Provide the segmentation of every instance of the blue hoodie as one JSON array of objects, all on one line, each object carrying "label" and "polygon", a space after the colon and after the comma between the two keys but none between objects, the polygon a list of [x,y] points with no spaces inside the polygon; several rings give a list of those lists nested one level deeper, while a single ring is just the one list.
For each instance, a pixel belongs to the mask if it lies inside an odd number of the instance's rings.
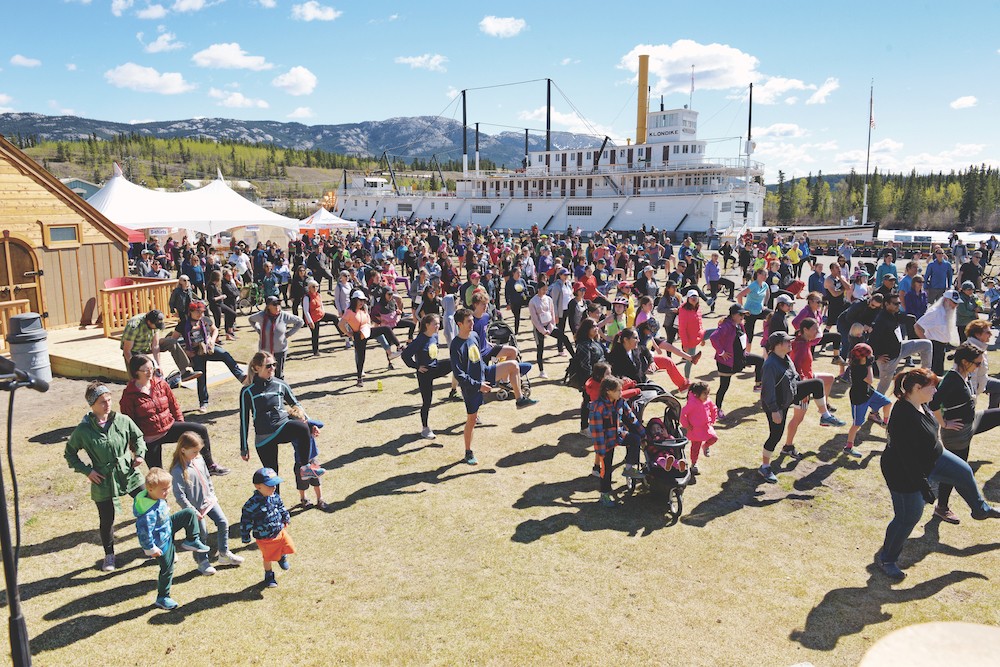
[{"label": "blue hoodie", "polygon": [[164,552],[167,544],[173,539],[172,523],[168,506],[165,500],[156,500],[148,496],[147,490],[143,490],[135,497],[133,505],[133,514],[137,518],[136,527],[138,539],[141,547],[147,552],[157,548]]}]

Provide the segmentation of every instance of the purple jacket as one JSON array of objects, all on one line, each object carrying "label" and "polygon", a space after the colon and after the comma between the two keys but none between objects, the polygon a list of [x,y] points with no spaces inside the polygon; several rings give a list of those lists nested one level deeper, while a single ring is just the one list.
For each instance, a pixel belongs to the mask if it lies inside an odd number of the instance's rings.
[{"label": "purple jacket", "polygon": [[[732,354],[734,343],[738,336],[744,333],[743,328],[736,325],[731,318],[726,317],[721,323],[711,336],[710,340],[716,351],[715,358],[716,362],[727,366],[731,366],[733,362]],[[728,359],[723,359],[723,354],[728,354]]]}]

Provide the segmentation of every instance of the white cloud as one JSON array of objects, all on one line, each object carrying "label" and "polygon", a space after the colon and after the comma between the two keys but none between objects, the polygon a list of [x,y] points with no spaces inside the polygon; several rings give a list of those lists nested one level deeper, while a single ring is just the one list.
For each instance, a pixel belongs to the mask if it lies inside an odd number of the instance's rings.
[{"label": "white cloud", "polygon": [[652,92],[657,95],[678,92],[688,93],[691,83],[691,65],[695,64],[696,88],[704,90],[724,90],[744,88],[752,81],[760,79],[761,75],[757,70],[759,62],[757,58],[730,46],[716,43],[705,44],[683,39],[670,44],[653,45],[639,44],[622,57],[618,67],[637,75],[639,54],[650,55],[649,69]]},{"label": "white cloud", "polygon": [[445,94],[448,99],[454,100],[461,92],[453,86],[449,86]]},{"label": "white cloud", "polygon": [[962,96],[953,101],[948,105],[953,109],[962,109],[974,107],[977,105],[978,101],[975,96]]},{"label": "white cloud", "polygon": [[10,64],[17,66],[31,68],[40,66],[42,64],[40,60],[24,56],[20,54],[16,54],[10,58]]},{"label": "white cloud", "polygon": [[167,15],[167,10],[163,5],[157,4],[151,4],[146,7],[136,12],[136,17],[140,19],[155,20],[163,18]]},{"label": "white cloud", "polygon": [[[553,129],[594,136],[610,135],[615,142],[622,144],[626,143],[623,138],[616,138],[616,133],[610,128],[588,123],[576,113],[564,113],[553,109],[551,114]],[[532,110],[518,112],[518,119],[523,120],[544,123],[546,116],[546,107],[542,106]]]},{"label": "white cloud", "polygon": [[210,97],[220,100],[219,106],[234,108],[260,108],[264,109],[269,108],[269,104],[265,100],[249,98],[238,92],[232,91],[224,91],[219,89],[211,88],[208,93]]},{"label": "white cloud", "polygon": [[[797,79],[776,76],[772,77],[763,77],[763,82],[754,86],[754,102],[763,105],[778,104],[789,92],[796,91],[815,90],[817,86],[809,84]],[[696,73],[696,86],[698,80]]]},{"label": "white cloud", "polygon": [[65,66],[67,71],[77,71],[77,65],[74,63],[67,63]]},{"label": "white cloud", "polygon": [[276,7],[276,0],[258,0],[258,3],[263,7],[268,9],[272,9]]},{"label": "white cloud", "polygon": [[92,0],[64,0],[64,2],[68,3],[72,2],[76,2],[83,5],[90,5]]},{"label": "white cloud", "polygon": [[785,97],[784,103],[787,105],[794,105],[798,103],[799,99],[799,98],[795,96],[791,96],[786,98]]},{"label": "white cloud", "polygon": [[302,4],[293,5],[292,10],[292,18],[296,20],[305,21],[333,21],[344,13],[331,7],[321,5],[315,0],[310,0]]},{"label": "white cloud", "polygon": [[134,0],[112,0],[111,5],[111,12],[114,16],[121,17],[125,11],[132,7]]},{"label": "white cloud", "polygon": [[287,73],[277,76],[272,82],[273,85],[283,90],[287,93],[294,96],[298,96],[311,94],[317,85],[317,78],[311,71],[304,67],[300,66],[296,66],[291,68]]},{"label": "white cloud", "polygon": [[[919,173],[947,172],[953,170],[957,171],[966,169],[970,163],[997,163],[997,156],[982,155],[987,144],[957,144],[934,153],[926,152],[907,154],[903,152],[904,143],[888,138],[872,144],[871,168],[877,167],[880,172],[910,172],[913,168]],[[865,169],[865,149],[862,147],[837,154],[835,158],[844,172],[853,167],[860,172]]]},{"label": "white cloud", "polygon": [[840,84],[838,79],[833,77],[828,77],[806,101],[806,105],[821,104],[825,104],[828,96],[834,91],[838,89]]},{"label": "white cloud", "polygon": [[297,119],[306,119],[314,117],[314,113],[310,107],[299,107],[287,115],[288,118]]},{"label": "white cloud", "polygon": [[239,44],[234,42],[214,44],[192,56],[192,61],[200,67],[227,69],[246,69],[257,71],[272,69],[273,65],[267,62],[263,56],[252,56],[242,49]]},{"label": "white cloud", "polygon": [[400,17],[399,16],[398,14],[391,14],[388,18],[387,20],[391,22],[396,20]]},{"label": "white cloud", "polygon": [[422,54],[424,55],[406,57],[402,56],[396,57],[394,63],[408,65],[414,69],[426,69],[432,71],[446,72],[444,64],[448,62],[448,58],[439,54]]},{"label": "white cloud", "polygon": [[194,12],[199,11],[207,5],[207,0],[176,0],[171,8],[176,12],[184,13],[185,12]]},{"label": "white cloud", "polygon": [[792,123],[776,123],[766,127],[754,127],[752,131],[753,136],[759,138],[767,137],[786,138],[801,138],[807,136],[808,132],[803,128],[796,124]]},{"label": "white cloud", "polygon": [[128,123],[133,125],[140,124],[155,122],[155,119],[149,118],[144,119],[133,119],[128,121]]},{"label": "white cloud", "polygon": [[150,92],[168,95],[183,93],[193,90],[195,86],[185,81],[181,73],[171,72],[161,73],[152,68],[142,66],[129,62],[106,72],[105,79],[111,84],[120,88],[125,88],[141,92]]},{"label": "white cloud", "polygon": [[143,42],[143,33],[139,32],[136,36],[137,40],[143,44],[146,53],[160,53],[183,48],[184,44],[176,41],[176,34],[168,32],[162,32],[154,41],[147,44]]},{"label": "white cloud", "polygon": [[68,116],[73,116],[77,115],[74,109],[70,108],[62,107],[59,104],[56,100],[49,100],[48,103],[49,108],[57,112],[61,115]]},{"label": "white cloud", "polygon": [[13,101],[12,97],[6,94],[0,93],[0,113],[9,113],[14,111],[14,109],[7,106]]},{"label": "white cloud", "polygon": [[479,26],[480,31],[490,36],[502,38],[508,38],[516,36],[526,28],[527,24],[525,20],[512,17],[499,17],[490,15],[485,17],[480,21]]}]

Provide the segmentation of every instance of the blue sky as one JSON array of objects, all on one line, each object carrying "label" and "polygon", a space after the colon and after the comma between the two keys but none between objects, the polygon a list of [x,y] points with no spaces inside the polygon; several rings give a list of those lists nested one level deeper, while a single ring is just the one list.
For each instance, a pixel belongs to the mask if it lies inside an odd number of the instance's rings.
[{"label": "blue sky", "polygon": [[[872,165],[883,170],[956,170],[975,162],[1000,163],[1000,134],[996,122],[1000,56],[1000,4],[971,2],[894,4],[844,1],[839,3],[651,2],[346,2],[331,0],[36,0],[10,3],[4,9],[6,32],[0,47],[0,110],[76,115],[123,122],[208,116],[327,124],[435,114],[462,118],[453,97],[460,89],[549,77],[568,98],[553,93],[555,129],[607,133],[619,143],[635,134],[635,72],[638,52],[650,53],[654,103],[663,92],[668,109],[687,103],[694,64],[694,108],[700,112],[699,138],[713,141],[709,157],[735,157],[747,124],[746,83],[755,82],[753,124],[758,153],[771,183],[780,168],[791,175],[864,169],[870,81],[876,82]],[[468,121],[491,133],[510,128],[544,129],[545,84],[537,83],[470,92]]]}]

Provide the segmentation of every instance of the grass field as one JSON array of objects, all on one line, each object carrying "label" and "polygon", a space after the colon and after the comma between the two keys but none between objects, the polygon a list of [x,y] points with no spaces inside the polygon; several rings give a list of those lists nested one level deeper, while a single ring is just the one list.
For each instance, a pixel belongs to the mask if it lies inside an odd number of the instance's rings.
[{"label": "grass field", "polygon": [[[353,357],[340,338],[324,335],[319,360],[306,356],[308,336],[297,336],[285,375],[311,414],[327,422],[319,443],[329,512],[293,509],[291,531],[299,551],[277,589],[263,591],[259,553],[240,545],[236,525],[230,533],[247,563],[209,577],[199,575],[190,556],[179,554],[173,596],[182,606],[170,614],[152,608],[157,568],[139,551],[128,502],[117,527],[120,570],[103,575],[95,509],[84,478],[67,469],[62,454],[65,440],[86,410],[82,381],[57,380],[47,395],[21,393],[16,408],[15,453],[22,503],[21,591],[36,665],[256,664],[305,665],[351,664],[572,664],[759,665],[854,665],[877,639],[905,625],[934,620],[1000,621],[995,573],[1000,570],[998,523],[971,521],[966,507],[955,505],[963,525],[952,526],[929,520],[930,509],[903,552],[906,582],[893,586],[870,566],[890,516],[889,498],[878,467],[884,432],[864,427],[858,442],[867,454],[855,462],[839,455],[847,429],[820,428],[812,409],[796,443],[808,456],[792,468],[783,460],[777,485],[765,485],[755,472],[766,427],[748,377],[735,380],[725,403],[730,416],[696,486],[686,489],[682,520],[671,526],[659,502],[642,494],[614,508],[600,508],[589,442],[578,434],[578,394],[554,380],[532,382],[538,406],[517,411],[512,402],[487,401],[475,439],[479,467],[461,464],[462,403],[437,403],[430,414],[437,440],[420,440],[417,385],[408,369],[386,372],[382,352],[370,350],[366,388],[353,387]],[[211,412],[189,418],[209,424],[217,459],[234,471],[214,481],[228,520],[237,525],[258,462],[238,459],[237,383],[212,388]],[[975,439],[971,460],[990,500],[1000,501],[997,437],[990,433]],[[257,340],[245,326],[230,351],[247,360]],[[694,376],[715,378],[709,347]],[[565,362],[549,352],[549,376],[561,378]],[[177,393],[186,411],[196,408],[195,392],[183,388]],[[280,469],[290,477],[292,450],[283,447]],[[834,402],[846,416],[849,404],[839,384]],[[521,346],[534,361],[533,343],[522,329]],[[828,368],[829,353],[816,360],[818,371]],[[284,492],[290,507],[297,500],[290,484]]]}]

